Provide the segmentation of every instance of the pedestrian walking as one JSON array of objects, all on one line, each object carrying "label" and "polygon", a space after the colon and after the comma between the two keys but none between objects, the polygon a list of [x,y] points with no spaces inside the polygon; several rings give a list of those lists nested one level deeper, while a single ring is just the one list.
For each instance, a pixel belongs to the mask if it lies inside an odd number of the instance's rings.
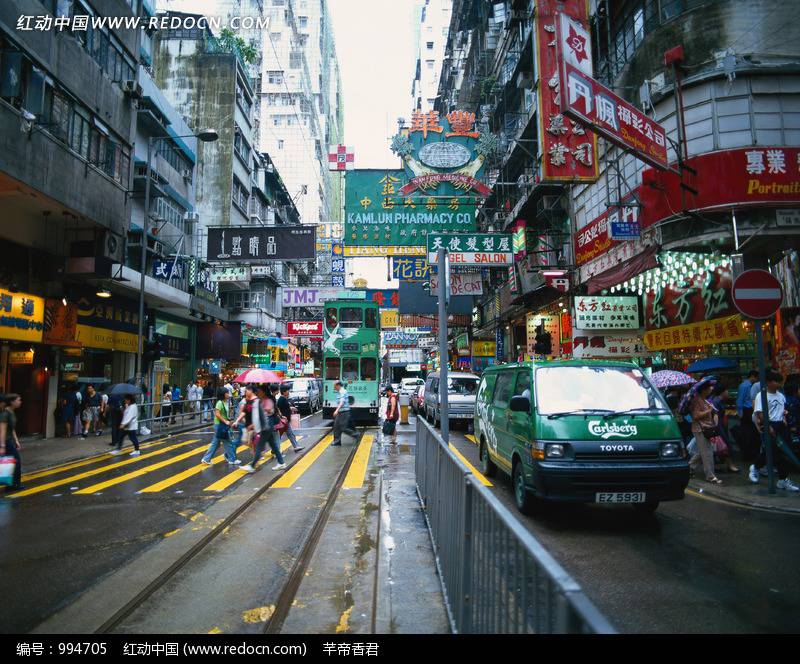
[{"label": "pedestrian walking", "polygon": [[113,395],[108,397],[107,414],[107,418],[111,432],[111,440],[108,444],[113,447],[121,446],[121,440],[123,435],[120,426],[122,422],[125,405],[123,398],[117,395]]},{"label": "pedestrian walking", "polygon": [[101,398],[92,384],[87,386],[87,396],[84,402],[83,415],[83,427],[82,438],[87,439],[90,429],[96,432],[97,426],[99,420],[101,404]]},{"label": "pedestrian walking", "polygon": [[346,433],[360,443],[362,434],[353,428],[350,416],[350,398],[345,386],[341,381],[337,380],[334,384],[334,389],[338,394],[337,408],[334,411],[333,439],[332,446],[341,446],[341,433]]},{"label": "pedestrian walking", "polygon": [[20,452],[22,448],[17,435],[16,426],[17,422],[16,411],[23,403],[19,394],[13,393],[0,397],[0,456],[12,456],[15,461],[13,480],[12,484],[8,487],[8,491],[16,491],[24,488],[21,482],[21,457]]},{"label": "pedestrian walking", "polygon": [[210,381],[206,381],[202,391],[203,400],[202,403],[203,410],[202,417],[202,422],[207,422],[211,421],[212,407],[212,403],[214,395],[214,389]]},{"label": "pedestrian walking", "polygon": [[172,422],[175,422],[175,416],[178,414],[182,414],[184,410],[184,405],[182,401],[182,393],[181,389],[177,383],[173,385],[172,392]]},{"label": "pedestrian walking", "polygon": [[[253,386],[247,386],[245,390],[246,405],[245,407],[247,427],[253,437],[254,454],[250,463],[241,468],[250,474],[254,472],[266,446],[269,445],[278,463],[271,470],[280,470],[286,467],[285,461],[280,449],[279,438],[274,426],[278,423],[278,412],[269,390],[263,388],[257,391]],[[260,398],[260,394],[269,398]]]},{"label": "pedestrian walking", "polygon": [[396,445],[397,429],[397,423],[399,420],[399,412],[398,397],[393,388],[389,386],[386,391],[387,397],[387,407],[382,432],[386,436],[391,436],[391,443]]},{"label": "pedestrian walking", "polygon": [[739,473],[739,468],[732,462],[733,446],[733,440],[728,425],[728,419],[726,406],[727,400],[727,391],[722,383],[718,383],[713,389],[710,401],[717,414],[718,428],[718,438],[712,439],[712,445],[718,458],[724,462],[727,470],[733,473]]},{"label": "pedestrian walking", "polygon": [[101,401],[97,427],[99,427],[94,434],[97,436],[101,436],[108,421],[108,406],[109,398],[108,394],[104,392],[100,392],[100,397]]},{"label": "pedestrian walking", "polygon": [[[767,400],[768,412],[766,421],[763,413],[761,395],[757,395],[753,403],[754,423],[759,433],[763,431],[764,426],[768,426],[768,432],[775,440],[773,447],[773,461],[778,477],[777,488],[793,492],[800,492],[800,487],[793,482],[788,476],[788,472],[791,462],[782,449],[780,443],[784,445],[787,449],[791,449],[791,438],[787,424],[786,397],[778,390],[783,380],[782,374],[771,371],[766,375]],[[759,469],[766,465],[766,450],[762,447],[759,456],[755,463],[750,466],[749,473],[749,478],[752,483],[757,484],[759,480]]]},{"label": "pedestrian walking", "polygon": [[197,381],[192,384],[191,394],[192,416],[193,420],[200,412],[200,407],[202,396],[202,389]]},{"label": "pedestrian walking", "polygon": [[[690,459],[690,467],[695,473],[701,464],[704,472],[706,481],[713,484],[723,484],[715,475],[713,449],[710,439],[718,434],[718,425],[716,411],[708,400],[716,383],[712,377],[702,379],[690,389],[685,398],[688,402],[688,411],[691,417],[691,429],[694,436],[696,450]],[[681,408],[682,412],[686,411],[686,404]]]},{"label": "pedestrian walking", "polygon": [[214,409],[214,434],[208,449],[201,461],[205,464],[212,465],[212,458],[221,443],[223,446],[225,459],[231,465],[237,465],[241,463],[236,457],[236,449],[233,444],[231,438],[231,428],[233,425],[233,419],[231,413],[230,392],[223,388],[220,393]]},{"label": "pedestrian walking", "polygon": [[168,383],[164,383],[162,389],[161,408],[159,420],[163,426],[167,426],[170,422],[174,423],[174,416],[172,413],[172,400],[173,398],[172,391]]},{"label": "pedestrian walking", "polygon": [[758,433],[753,422],[753,401],[751,393],[753,386],[758,382],[758,371],[751,370],[738,387],[736,406],[739,419],[739,431],[738,442],[744,461],[751,463],[757,458],[760,445],[758,438]]},{"label": "pedestrian walking", "polygon": [[82,435],[82,424],[83,399],[79,384],[75,385],[73,394],[75,402],[73,425],[74,436]]},{"label": "pedestrian walking", "polygon": [[131,395],[124,396],[125,407],[119,427],[121,434],[118,438],[116,448],[110,453],[115,455],[121,453],[121,448],[126,435],[129,437],[134,447],[134,451],[129,454],[134,457],[141,455],[139,446],[138,433],[138,407],[135,401],[135,397]]},{"label": "pedestrian walking", "polygon": [[[292,407],[288,397],[290,390],[289,385],[285,384],[280,386],[280,394],[276,403],[279,413],[287,420],[285,433],[292,446],[294,452],[297,453],[305,448],[299,445],[295,434],[291,425],[291,418],[293,413],[298,411]],[[280,433],[278,438],[280,442]]]}]

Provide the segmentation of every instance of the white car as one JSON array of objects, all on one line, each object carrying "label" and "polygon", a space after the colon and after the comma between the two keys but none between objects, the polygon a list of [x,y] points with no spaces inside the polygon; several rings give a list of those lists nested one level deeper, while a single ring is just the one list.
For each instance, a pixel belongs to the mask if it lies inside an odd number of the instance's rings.
[{"label": "white car", "polygon": [[411,396],[419,385],[423,385],[425,381],[421,378],[417,377],[408,377],[401,380],[399,392],[400,395],[406,395]]}]

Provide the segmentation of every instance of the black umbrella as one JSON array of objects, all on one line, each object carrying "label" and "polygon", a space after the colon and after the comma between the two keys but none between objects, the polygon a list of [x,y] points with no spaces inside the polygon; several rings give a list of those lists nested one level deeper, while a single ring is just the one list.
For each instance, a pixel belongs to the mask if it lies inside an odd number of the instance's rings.
[{"label": "black umbrella", "polygon": [[110,396],[141,395],[142,391],[140,387],[126,383],[119,383],[110,386],[106,393]]}]

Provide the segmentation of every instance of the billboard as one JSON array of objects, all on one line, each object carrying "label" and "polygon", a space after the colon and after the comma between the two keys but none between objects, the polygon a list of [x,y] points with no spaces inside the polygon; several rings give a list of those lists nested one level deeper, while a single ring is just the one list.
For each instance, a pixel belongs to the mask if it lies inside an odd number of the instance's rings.
[{"label": "billboard", "polygon": [[342,289],[337,287],[309,288],[294,288],[282,287],[282,305],[285,307],[322,307],[324,302],[330,300],[337,299],[342,291]]},{"label": "billboard", "polygon": [[582,330],[609,329],[621,329],[634,330],[640,328],[639,301],[639,296],[574,296],[573,301],[574,318],[573,327]]},{"label": "billboard", "polygon": [[223,262],[286,260],[313,260],[316,256],[316,226],[300,225],[298,226],[280,226],[212,227],[208,228],[207,261],[212,263]]},{"label": "billboard", "polygon": [[432,264],[436,264],[438,249],[443,248],[447,249],[451,266],[456,265],[504,266],[513,265],[514,256],[511,243],[511,235],[507,234],[481,233],[470,233],[466,234],[429,234],[427,240],[428,261]]},{"label": "billboard", "polygon": [[[479,273],[469,273],[467,274],[453,273],[450,276],[450,296],[477,295],[483,295],[482,278]],[[430,291],[432,296],[437,296],[439,285],[438,275],[432,275],[430,278]]]},{"label": "billboard", "polygon": [[319,337],[323,337],[323,321],[287,321],[287,332],[289,336]]}]

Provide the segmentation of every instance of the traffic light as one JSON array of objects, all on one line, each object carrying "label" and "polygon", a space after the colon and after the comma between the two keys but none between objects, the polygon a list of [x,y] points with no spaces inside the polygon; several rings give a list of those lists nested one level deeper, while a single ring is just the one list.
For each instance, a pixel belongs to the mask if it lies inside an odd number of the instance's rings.
[{"label": "traffic light", "polygon": [[143,361],[144,365],[148,366],[153,362],[157,361],[162,358],[163,353],[159,339],[146,340],[144,344]]},{"label": "traffic light", "polygon": [[535,355],[548,355],[552,354],[552,335],[544,329],[544,325],[543,323],[536,327],[536,331],[534,351]]}]

